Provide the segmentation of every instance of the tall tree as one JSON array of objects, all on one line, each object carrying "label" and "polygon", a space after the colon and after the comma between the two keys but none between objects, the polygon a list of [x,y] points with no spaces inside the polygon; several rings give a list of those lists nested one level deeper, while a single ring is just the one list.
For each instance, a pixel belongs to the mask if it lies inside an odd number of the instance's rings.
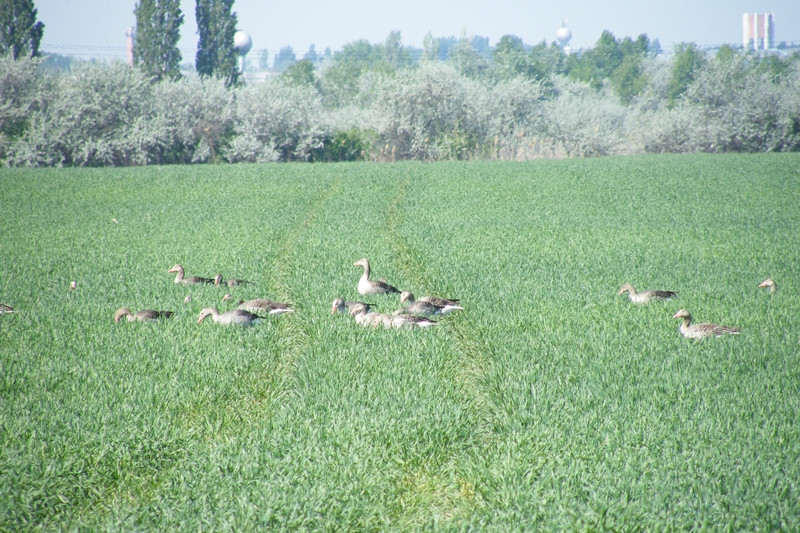
[{"label": "tall tree", "polygon": [[36,21],[37,11],[34,6],[33,0],[1,0],[0,5],[0,54],[5,55],[10,54],[15,60],[21,57],[38,57],[40,43],[43,35],[44,25],[41,21]]},{"label": "tall tree", "polygon": [[142,71],[158,80],[165,78],[175,79],[180,78],[180,63],[182,56],[177,46],[180,36],[179,30],[184,18],[180,8],[180,0],[140,0],[136,5],[134,11],[136,18],[136,28],[133,54],[135,63]]},{"label": "tall tree", "polygon": [[238,66],[238,55],[234,47],[234,36],[237,24],[237,15],[232,10],[234,0],[196,0],[196,16],[199,38],[195,64],[198,74],[202,77],[209,77],[213,76],[225,80],[226,86],[236,85],[240,74]]}]

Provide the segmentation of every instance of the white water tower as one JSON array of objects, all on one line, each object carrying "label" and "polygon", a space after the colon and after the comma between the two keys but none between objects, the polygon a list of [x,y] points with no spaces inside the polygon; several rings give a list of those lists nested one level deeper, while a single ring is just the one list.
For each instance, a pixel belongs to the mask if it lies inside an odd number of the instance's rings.
[{"label": "white water tower", "polygon": [[252,47],[252,40],[250,34],[240,30],[235,32],[233,40],[235,49],[239,56],[239,69],[241,73],[244,73],[244,57],[249,52]]},{"label": "white water tower", "polygon": [[572,37],[572,32],[567,26],[567,22],[565,18],[562,22],[561,27],[557,30],[556,35],[557,42],[559,47],[567,54],[569,54],[571,50],[569,43]]}]

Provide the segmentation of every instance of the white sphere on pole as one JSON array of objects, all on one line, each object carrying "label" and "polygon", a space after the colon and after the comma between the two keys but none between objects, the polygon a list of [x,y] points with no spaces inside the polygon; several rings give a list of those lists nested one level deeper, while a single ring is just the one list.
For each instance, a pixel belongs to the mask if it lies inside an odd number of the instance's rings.
[{"label": "white sphere on pole", "polygon": [[233,40],[234,42],[234,48],[240,56],[246,55],[250,50],[252,46],[252,40],[249,34],[240,30],[235,32]]}]

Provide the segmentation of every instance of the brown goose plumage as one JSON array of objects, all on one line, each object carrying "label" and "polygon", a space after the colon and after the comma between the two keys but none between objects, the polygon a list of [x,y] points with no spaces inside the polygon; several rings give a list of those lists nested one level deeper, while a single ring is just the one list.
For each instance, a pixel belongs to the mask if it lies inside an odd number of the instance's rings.
[{"label": "brown goose plumage", "polygon": [[677,297],[677,293],[673,291],[659,290],[650,290],[639,292],[637,293],[633,286],[628,283],[624,283],[617,294],[621,295],[628,292],[630,301],[634,303],[648,303],[655,300],[663,300]]},{"label": "brown goose plumage", "polygon": [[352,308],[356,305],[360,304],[365,306],[368,313],[370,311],[372,304],[362,302],[352,301],[346,301],[342,298],[336,298],[332,303],[331,314],[342,313],[349,313]]},{"label": "brown goose plumage", "polygon": [[422,316],[431,316],[448,314],[453,311],[465,309],[458,304],[459,300],[449,299],[431,296],[425,296],[416,300],[413,293],[409,291],[402,291],[400,298],[401,303],[407,303],[407,307],[397,311],[409,314],[414,314]]},{"label": "brown goose plumage", "polygon": [[223,280],[223,276],[221,274],[217,274],[214,279],[214,284],[218,286],[221,285],[229,287],[227,288],[232,288],[240,285],[244,285],[249,283],[248,281],[240,279],[235,279]]},{"label": "brown goose plumage", "polygon": [[281,314],[295,312],[287,304],[273,301],[266,299],[254,299],[252,300],[244,301],[240,300],[237,309],[248,311],[254,313]]},{"label": "brown goose plumage", "polygon": [[0,304],[0,314],[8,313],[12,313],[16,312],[11,306],[4,304]]},{"label": "brown goose plumage", "polygon": [[679,328],[680,333],[685,337],[698,339],[713,335],[719,337],[725,334],[730,334],[734,335],[740,333],[740,328],[710,323],[691,324],[692,317],[688,310],[680,309],[672,318],[680,318],[684,319]]},{"label": "brown goose plumage", "polygon": [[166,318],[171,317],[174,313],[170,311],[143,310],[133,313],[127,308],[122,307],[118,309],[114,314],[114,318],[115,322],[119,322],[124,316],[129,321],[138,321],[142,322],[147,321],[154,321],[160,318]]},{"label": "brown goose plumage", "polygon": [[208,307],[201,310],[197,323],[202,323],[206,317],[211,316],[214,322],[224,325],[229,325],[252,326],[264,318],[248,311],[236,309],[222,313],[219,313],[217,309],[212,307]]},{"label": "brown goose plumage", "polygon": [[382,280],[370,280],[370,262],[365,258],[363,258],[353,264],[356,266],[361,266],[365,269],[359,281],[357,287],[359,294],[365,295],[397,293],[401,292],[397,288]]},{"label": "brown goose plumage", "polygon": [[176,277],[173,283],[180,284],[213,284],[215,280],[211,278],[195,277],[185,277],[185,272],[183,266],[178,263],[168,270],[169,273],[176,273]]},{"label": "brown goose plumage", "polygon": [[350,313],[354,318],[356,323],[362,326],[369,327],[375,327],[382,325],[386,327],[390,327],[392,318],[386,314],[373,312],[369,312],[367,306],[360,303],[358,303],[351,308]]}]

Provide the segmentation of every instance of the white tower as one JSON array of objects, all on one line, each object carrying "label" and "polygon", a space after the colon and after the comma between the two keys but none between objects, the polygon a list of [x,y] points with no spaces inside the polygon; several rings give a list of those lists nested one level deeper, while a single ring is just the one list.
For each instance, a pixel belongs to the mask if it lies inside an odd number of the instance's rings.
[{"label": "white tower", "polygon": [[239,55],[239,69],[242,74],[244,73],[244,57],[249,52],[252,47],[252,40],[249,34],[241,30],[235,32],[233,40],[234,42],[234,48]]},{"label": "white tower", "polygon": [[567,26],[567,21],[565,18],[562,22],[561,27],[557,30],[556,34],[556,38],[559,46],[566,54],[570,53],[571,49],[569,45],[569,42],[572,36],[572,32]]}]

